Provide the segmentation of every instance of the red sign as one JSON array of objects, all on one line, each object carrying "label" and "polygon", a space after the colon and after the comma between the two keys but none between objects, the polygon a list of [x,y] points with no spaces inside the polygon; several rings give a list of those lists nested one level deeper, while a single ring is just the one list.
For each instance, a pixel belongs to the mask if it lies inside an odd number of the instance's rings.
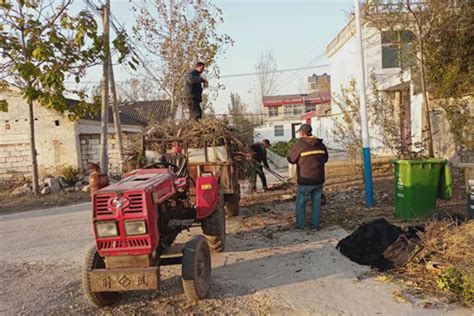
[{"label": "red sign", "polygon": [[330,93],[322,93],[317,97],[312,96],[310,97],[302,95],[303,96],[285,97],[277,98],[279,97],[273,97],[269,100],[263,100],[263,105],[266,107],[271,107],[288,105],[292,104],[307,105],[311,105],[325,103],[330,102],[331,98]]}]

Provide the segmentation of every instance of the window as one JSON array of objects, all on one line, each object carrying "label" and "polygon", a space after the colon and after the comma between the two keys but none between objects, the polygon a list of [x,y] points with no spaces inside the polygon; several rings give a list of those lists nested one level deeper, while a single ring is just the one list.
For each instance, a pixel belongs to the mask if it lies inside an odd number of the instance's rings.
[{"label": "window", "polygon": [[284,126],[282,125],[275,125],[274,128],[274,135],[275,137],[279,137],[284,136]]},{"label": "window", "polygon": [[312,112],[310,111],[315,111],[316,109],[316,105],[314,104],[310,105],[305,105],[305,113]]},{"label": "window", "polygon": [[382,32],[382,37],[381,41],[382,49],[382,68],[394,68],[414,66],[415,62],[415,54],[412,42],[413,42],[413,32],[404,30],[402,31],[390,31]]},{"label": "window", "polygon": [[303,111],[302,104],[289,104],[284,107],[284,114],[287,115],[299,115],[303,114]]},{"label": "window", "polygon": [[268,111],[269,115],[269,117],[277,117],[279,114],[279,108],[277,107],[269,107]]}]

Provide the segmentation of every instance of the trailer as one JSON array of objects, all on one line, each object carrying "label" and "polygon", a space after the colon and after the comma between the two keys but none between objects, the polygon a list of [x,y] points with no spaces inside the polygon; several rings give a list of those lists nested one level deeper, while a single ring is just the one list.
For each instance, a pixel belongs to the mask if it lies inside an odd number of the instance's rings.
[{"label": "trailer", "polygon": [[[172,162],[187,171],[187,175],[191,178],[191,193],[195,192],[195,182],[201,175],[210,173],[218,177],[220,184],[221,194],[223,194],[224,204],[224,208],[227,216],[238,216],[240,211],[240,187],[236,164],[233,159],[236,150],[233,146],[224,140],[222,145],[218,146],[209,146],[205,143],[199,147],[193,147],[188,139],[180,138],[158,139],[143,135],[141,143],[142,152],[142,156],[145,157],[147,163],[155,162],[162,159]],[[181,152],[175,152],[174,148],[179,148]]]}]

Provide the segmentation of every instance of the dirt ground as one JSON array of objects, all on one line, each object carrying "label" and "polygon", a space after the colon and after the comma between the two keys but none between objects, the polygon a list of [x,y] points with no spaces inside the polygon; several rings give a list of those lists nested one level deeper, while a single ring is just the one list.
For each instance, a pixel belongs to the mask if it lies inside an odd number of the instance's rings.
[{"label": "dirt ground", "polygon": [[[469,311],[458,306],[447,304],[441,300],[416,297],[401,302],[396,297],[405,290],[397,284],[382,282],[373,276],[369,268],[355,264],[340,254],[335,248],[336,242],[347,235],[346,231],[337,226],[325,227],[321,232],[291,230],[292,202],[277,205],[269,211],[256,214],[254,209],[244,208],[241,216],[228,219],[228,235],[226,252],[212,255],[213,270],[211,290],[207,299],[197,302],[188,302],[180,285],[180,266],[165,267],[161,269],[161,292],[128,293],[113,306],[101,309],[90,307],[83,297],[80,279],[80,268],[83,256],[92,243],[89,204],[83,204],[40,211],[25,212],[0,216],[1,241],[0,248],[0,315],[35,314],[62,315],[68,314],[89,315],[235,314],[258,315],[268,314],[287,315],[362,315],[373,314],[396,315],[469,315]],[[182,234],[179,241],[183,241],[200,232],[200,228],[193,228],[191,232]]]},{"label": "dirt ground", "polygon": [[[393,216],[393,180],[389,171],[374,173],[377,207],[370,209],[364,208],[363,183],[349,173],[329,173],[325,191],[329,201],[322,209],[322,230],[318,232],[293,230],[294,216],[294,190],[290,189],[244,196],[242,202],[243,208],[240,216],[227,219],[227,252],[213,255],[212,284],[208,299],[195,303],[187,301],[180,285],[180,266],[162,267],[161,272],[161,292],[129,293],[112,307],[98,309],[90,307],[84,299],[80,279],[80,268],[84,254],[93,242],[90,221],[90,205],[85,203],[43,210],[0,214],[0,315],[35,314],[61,315],[70,314],[86,315],[217,314],[339,315],[447,315],[472,315],[471,311],[440,299],[409,295],[402,284],[384,282],[367,267],[355,264],[340,254],[335,248],[336,243],[361,223],[377,217],[384,217],[393,222],[405,225]],[[460,213],[465,211],[465,197],[460,175],[455,174],[455,196],[450,202],[438,202],[438,210]],[[191,235],[200,233],[200,229],[196,228],[181,235],[180,240],[185,242]]]},{"label": "dirt ground", "polygon": [[0,214],[3,214],[40,209],[51,207],[62,206],[91,201],[90,200],[90,193],[85,193],[81,191],[75,192],[60,191],[52,194],[41,196],[32,196],[32,195],[17,197],[11,197],[10,195],[13,189],[9,188],[7,189],[0,190]]},{"label": "dirt ground", "polygon": [[[393,171],[390,166],[384,166],[376,169],[373,175],[375,200],[377,205],[369,209],[365,207],[365,194],[363,181],[359,174],[355,174],[351,169],[328,169],[324,189],[327,199],[327,204],[321,208],[321,221],[323,226],[339,225],[348,231],[352,231],[360,225],[373,219],[383,217],[393,224],[401,226],[424,222],[421,220],[405,221],[396,217],[394,213],[394,186]],[[267,211],[271,211],[272,207],[281,203],[295,201],[295,187],[263,193],[247,194],[241,199],[241,205],[247,206],[257,214]],[[453,186],[453,197],[449,201],[437,200],[437,212],[453,215],[458,214],[465,216],[467,212],[465,184],[462,169],[452,168]]]}]

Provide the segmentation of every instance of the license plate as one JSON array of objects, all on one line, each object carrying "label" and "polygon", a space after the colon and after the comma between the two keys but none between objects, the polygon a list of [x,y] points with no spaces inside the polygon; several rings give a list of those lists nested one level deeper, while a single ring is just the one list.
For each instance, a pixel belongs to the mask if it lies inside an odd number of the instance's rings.
[{"label": "license plate", "polygon": [[148,290],[159,290],[159,279],[160,275],[158,267],[149,267],[147,268],[113,269],[109,270],[105,269],[97,269],[90,272],[91,286],[92,292],[108,292],[125,291]]}]

